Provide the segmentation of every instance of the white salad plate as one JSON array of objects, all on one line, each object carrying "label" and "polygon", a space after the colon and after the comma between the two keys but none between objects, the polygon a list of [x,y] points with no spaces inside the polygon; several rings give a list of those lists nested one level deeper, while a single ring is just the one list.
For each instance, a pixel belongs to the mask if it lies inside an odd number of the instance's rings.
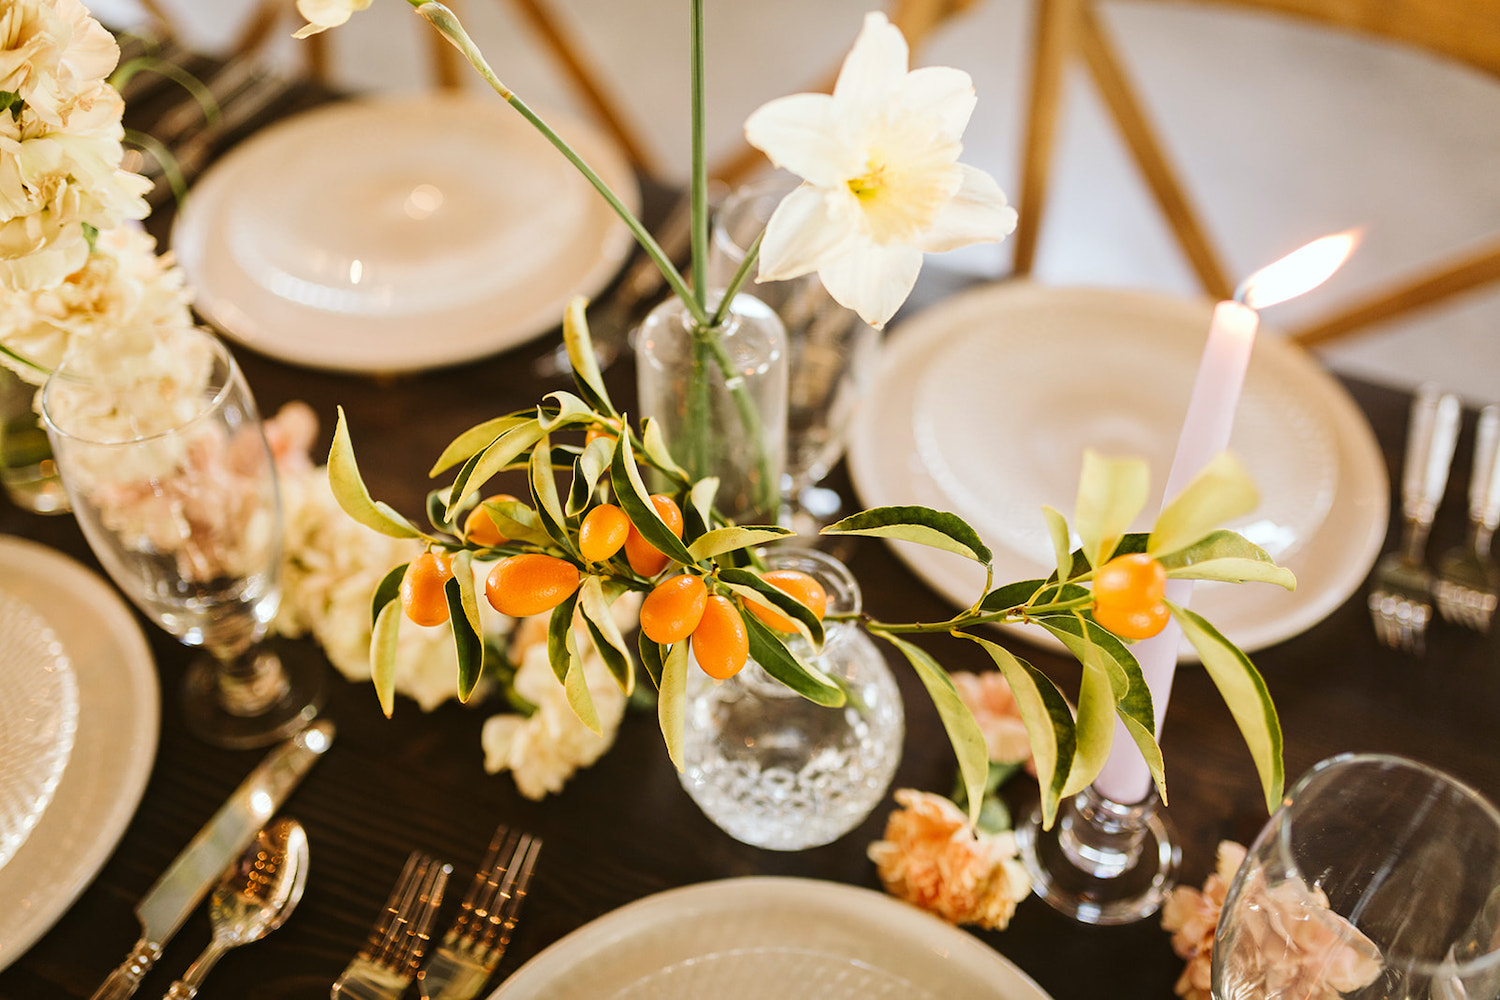
[{"label": "white salad plate", "polygon": [[[571,297],[598,293],[619,269],[632,245],[629,231],[586,180],[516,112],[497,97],[429,94],[342,102],[288,118],[248,138],[207,171],[190,192],[173,230],[172,243],[200,312],[229,336],[262,354],[311,367],[369,373],[411,371],[468,361],[508,349],[557,326]],[[607,137],[582,122],[558,115],[549,122],[634,212],[639,209],[639,189],[631,167]]]},{"label": "white salad plate", "polygon": [[26,603],[0,588],[0,694],[0,869],[25,841],[49,805],[70,756],[77,727],[78,703],[77,682],[66,654],[53,629]]},{"label": "white salad plate", "polygon": [[923,911],[878,892],[838,883],[796,878],[758,877],[728,879],[673,889],[630,903],[576,930],[533,957],[491,995],[491,1000],[782,1000],[792,997],[816,997],[820,1000],[883,998],[910,1000],[1048,1000],[1046,993],[1011,962],[972,936]]},{"label": "white salad plate", "polygon": [[[919,504],[956,513],[970,523],[993,551],[996,584],[1047,576],[1056,565],[1041,506],[1072,514],[1084,449],[1148,459],[1155,492],[1133,529],[1147,531],[1155,518],[1211,317],[1212,303],[1141,292],[1043,286],[1016,280],[963,292],[907,320],[889,337],[878,382],[851,429],[848,456],[855,486],[865,506]],[[1342,386],[1305,352],[1263,328],[1255,345],[1229,447],[1244,461],[1262,496],[1258,510],[1229,526],[1261,546],[1299,578],[1294,593],[1270,585],[1199,583],[1192,605],[1247,652],[1302,633],[1332,612],[1362,584],[1382,545],[1389,515],[1388,479],[1381,453],[1367,421]],[[893,543],[898,555],[933,588],[960,607],[972,605],[985,584],[984,568],[959,556],[908,543]],[[1026,638],[1060,648],[1041,630],[1026,629]]]},{"label": "white salad plate", "polygon": [[77,729],[70,757],[52,799],[30,835],[0,874],[0,970],[19,957],[56,922],[97,874],[117,844],[138,805],[154,761],[159,729],[159,691],[150,650],[130,608],[102,578],[62,553],[29,540],[0,535],[0,593],[29,605],[59,638],[77,681]]}]

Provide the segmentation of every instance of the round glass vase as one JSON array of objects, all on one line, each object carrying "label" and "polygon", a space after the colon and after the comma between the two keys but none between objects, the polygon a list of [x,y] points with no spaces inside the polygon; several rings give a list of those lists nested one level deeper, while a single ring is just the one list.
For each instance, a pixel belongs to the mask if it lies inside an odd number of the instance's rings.
[{"label": "round glass vase", "polygon": [[775,523],[778,512],[787,423],[787,356],[785,331],[776,313],[759,300],[743,292],[735,297],[719,329],[701,328],[679,298],[671,297],[650,312],[637,333],[637,384],[641,415],[655,422],[675,462],[695,480],[713,476],[720,480],[714,506],[736,523]]},{"label": "round glass vase", "polygon": [[[895,679],[879,649],[852,621],[827,621],[824,646],[817,653],[798,635],[787,642],[795,653],[844,687],[849,698],[842,708],[823,707],[804,699],[773,678],[753,660],[728,681],[715,681],[698,669],[689,669],[682,784],[694,801],[713,822],[736,839],[761,848],[792,851],[830,843],[861,823],[883,799],[900,759],[904,735],[904,711]],[[828,615],[858,615],[861,599],[857,583],[844,564],[819,550],[788,546],[767,550],[765,561],[771,569],[796,569],[815,577],[828,593]]]}]

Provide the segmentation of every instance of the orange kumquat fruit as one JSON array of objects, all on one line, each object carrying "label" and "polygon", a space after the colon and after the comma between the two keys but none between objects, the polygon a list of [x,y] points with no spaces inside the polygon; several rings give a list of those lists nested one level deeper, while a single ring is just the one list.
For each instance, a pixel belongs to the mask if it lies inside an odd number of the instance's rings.
[{"label": "orange kumquat fruit", "polygon": [[[486,547],[492,547],[502,544],[508,540],[481,505],[470,512],[464,523],[464,536],[467,542]],[[498,494],[485,499],[482,503],[487,503],[518,500],[515,496],[508,494]]]},{"label": "orange kumquat fruit", "polygon": [[731,601],[721,595],[710,595],[700,622],[691,634],[692,653],[702,670],[709,676],[718,680],[725,680],[739,672],[748,660],[748,640],[746,628],[739,612]]},{"label": "orange kumquat fruit", "polygon": [[578,568],[566,560],[539,553],[523,553],[503,559],[493,567],[486,580],[485,596],[496,611],[514,618],[523,618],[549,611],[561,603],[576,591],[582,581]]},{"label": "orange kumquat fruit", "polygon": [[[633,571],[640,575],[648,578],[656,576],[665,568],[670,559],[653,545],[632,525],[629,529],[624,546],[628,561]],[[673,498],[655,493],[650,498],[657,514],[677,538],[682,538],[683,520],[681,511]]]},{"label": "orange kumquat fruit", "polygon": [[[772,570],[763,574],[762,579],[791,596],[810,609],[820,621],[826,612],[827,594],[821,584],[811,576],[798,570]],[[788,633],[797,632],[797,626],[793,620],[777,611],[754,604],[747,604],[748,610],[762,623],[775,630]]]},{"label": "orange kumquat fruit", "polygon": [[445,591],[446,582],[453,577],[449,556],[429,551],[412,560],[403,576],[400,588],[400,596],[403,609],[409,620],[418,625],[429,627],[446,623],[450,616]]},{"label": "orange kumquat fruit", "polygon": [[588,562],[603,562],[613,557],[625,543],[631,529],[629,519],[621,509],[611,504],[601,504],[592,509],[584,518],[579,531],[579,551]]},{"label": "orange kumquat fruit", "polygon": [[1166,572],[1159,562],[1143,552],[1116,557],[1099,568],[1094,579],[1094,600],[1093,615],[1098,624],[1121,638],[1144,639],[1158,634],[1167,623],[1170,613],[1165,603]]},{"label": "orange kumquat fruit", "polygon": [[657,585],[642,602],[639,614],[641,631],[650,639],[658,643],[671,644],[688,637],[698,627],[705,613],[708,596],[706,586],[700,577],[690,574],[682,574],[668,579]]}]

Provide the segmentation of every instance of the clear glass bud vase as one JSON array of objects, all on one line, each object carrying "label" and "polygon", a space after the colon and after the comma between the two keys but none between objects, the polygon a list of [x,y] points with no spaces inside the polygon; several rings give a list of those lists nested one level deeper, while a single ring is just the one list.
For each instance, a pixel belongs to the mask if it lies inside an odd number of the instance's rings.
[{"label": "clear glass bud vase", "polygon": [[720,479],[715,505],[726,516],[739,523],[776,523],[784,458],[787,411],[787,354],[784,327],[774,312],[754,296],[738,294],[718,330],[703,330],[678,298],[669,298],[647,316],[640,328],[637,344],[637,378],[641,415],[656,422],[675,461],[695,479],[712,476]]},{"label": "clear glass bud vase", "polygon": [[[799,656],[844,687],[849,700],[839,709],[817,705],[790,691],[752,660],[728,681],[715,681],[696,668],[689,670],[682,784],[703,812],[730,836],[754,846],[777,850],[799,850],[832,842],[862,822],[883,799],[900,759],[904,736],[904,712],[895,678],[873,641],[851,621],[827,621],[824,646],[817,653],[799,636],[787,643]],[[795,569],[817,578],[827,592],[829,616],[858,615],[861,595],[853,575],[835,558],[814,549],[788,546],[768,550],[766,562],[771,569]]]}]

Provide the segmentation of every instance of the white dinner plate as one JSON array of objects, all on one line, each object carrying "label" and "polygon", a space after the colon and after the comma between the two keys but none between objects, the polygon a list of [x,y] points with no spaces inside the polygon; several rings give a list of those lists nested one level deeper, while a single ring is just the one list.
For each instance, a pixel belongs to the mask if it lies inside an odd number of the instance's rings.
[{"label": "white dinner plate", "polygon": [[[557,326],[571,297],[598,293],[618,270],[632,245],[628,229],[580,174],[514,110],[494,96],[424,95],[346,101],[294,116],[249,137],[208,170],[190,192],[174,228],[172,244],[202,314],[239,342],[269,356],[313,367],[371,373],[409,371],[472,360],[512,347]],[[639,189],[629,164],[605,136],[582,122],[558,115],[551,123],[634,212],[639,208]]]},{"label": "white dinner plate", "polygon": [[0,874],[0,969],[14,961],[54,924],[96,875],[117,844],[138,805],[154,760],[159,730],[159,694],[153,658],[133,614],[116,592],[99,576],[58,551],[22,538],[0,536],[0,588],[30,605],[56,632],[73,667],[78,689],[78,725],[71,756],[51,802],[28,839]]},{"label": "white dinner plate", "polygon": [[[1134,528],[1146,531],[1155,517],[1211,317],[1212,303],[1140,292],[1049,287],[1018,280],[964,291],[903,323],[887,342],[880,378],[850,433],[849,462],[857,492],[865,505],[921,504],[964,516],[993,550],[996,584],[1048,575],[1055,564],[1041,508],[1045,504],[1071,514],[1084,449],[1147,458],[1155,492]],[[1230,445],[1246,464],[1262,495],[1258,510],[1231,525],[1297,574],[1298,589],[1290,593],[1269,585],[1199,583],[1192,605],[1248,652],[1302,633],[1330,613],[1362,584],[1384,540],[1388,517],[1388,480],[1379,447],[1366,420],[1340,384],[1303,350],[1262,329],[1253,353]],[[964,558],[906,542],[894,547],[917,574],[956,605],[971,606],[985,583],[984,569]],[[1025,629],[1027,639],[1061,648],[1041,630]]]},{"label": "white dinner plate", "polygon": [[77,728],[78,696],[76,679],[66,654],[55,632],[26,602],[0,588],[0,692],[0,869],[26,840],[49,805],[70,756]]},{"label": "white dinner plate", "polygon": [[1045,992],[1008,960],[970,935],[917,908],[868,889],[817,880],[766,877],[726,879],[669,890],[626,905],[576,930],[531,959],[492,994],[491,1000],[782,1000],[792,997],[844,1000],[887,997],[908,1000],[1047,1000]]}]

